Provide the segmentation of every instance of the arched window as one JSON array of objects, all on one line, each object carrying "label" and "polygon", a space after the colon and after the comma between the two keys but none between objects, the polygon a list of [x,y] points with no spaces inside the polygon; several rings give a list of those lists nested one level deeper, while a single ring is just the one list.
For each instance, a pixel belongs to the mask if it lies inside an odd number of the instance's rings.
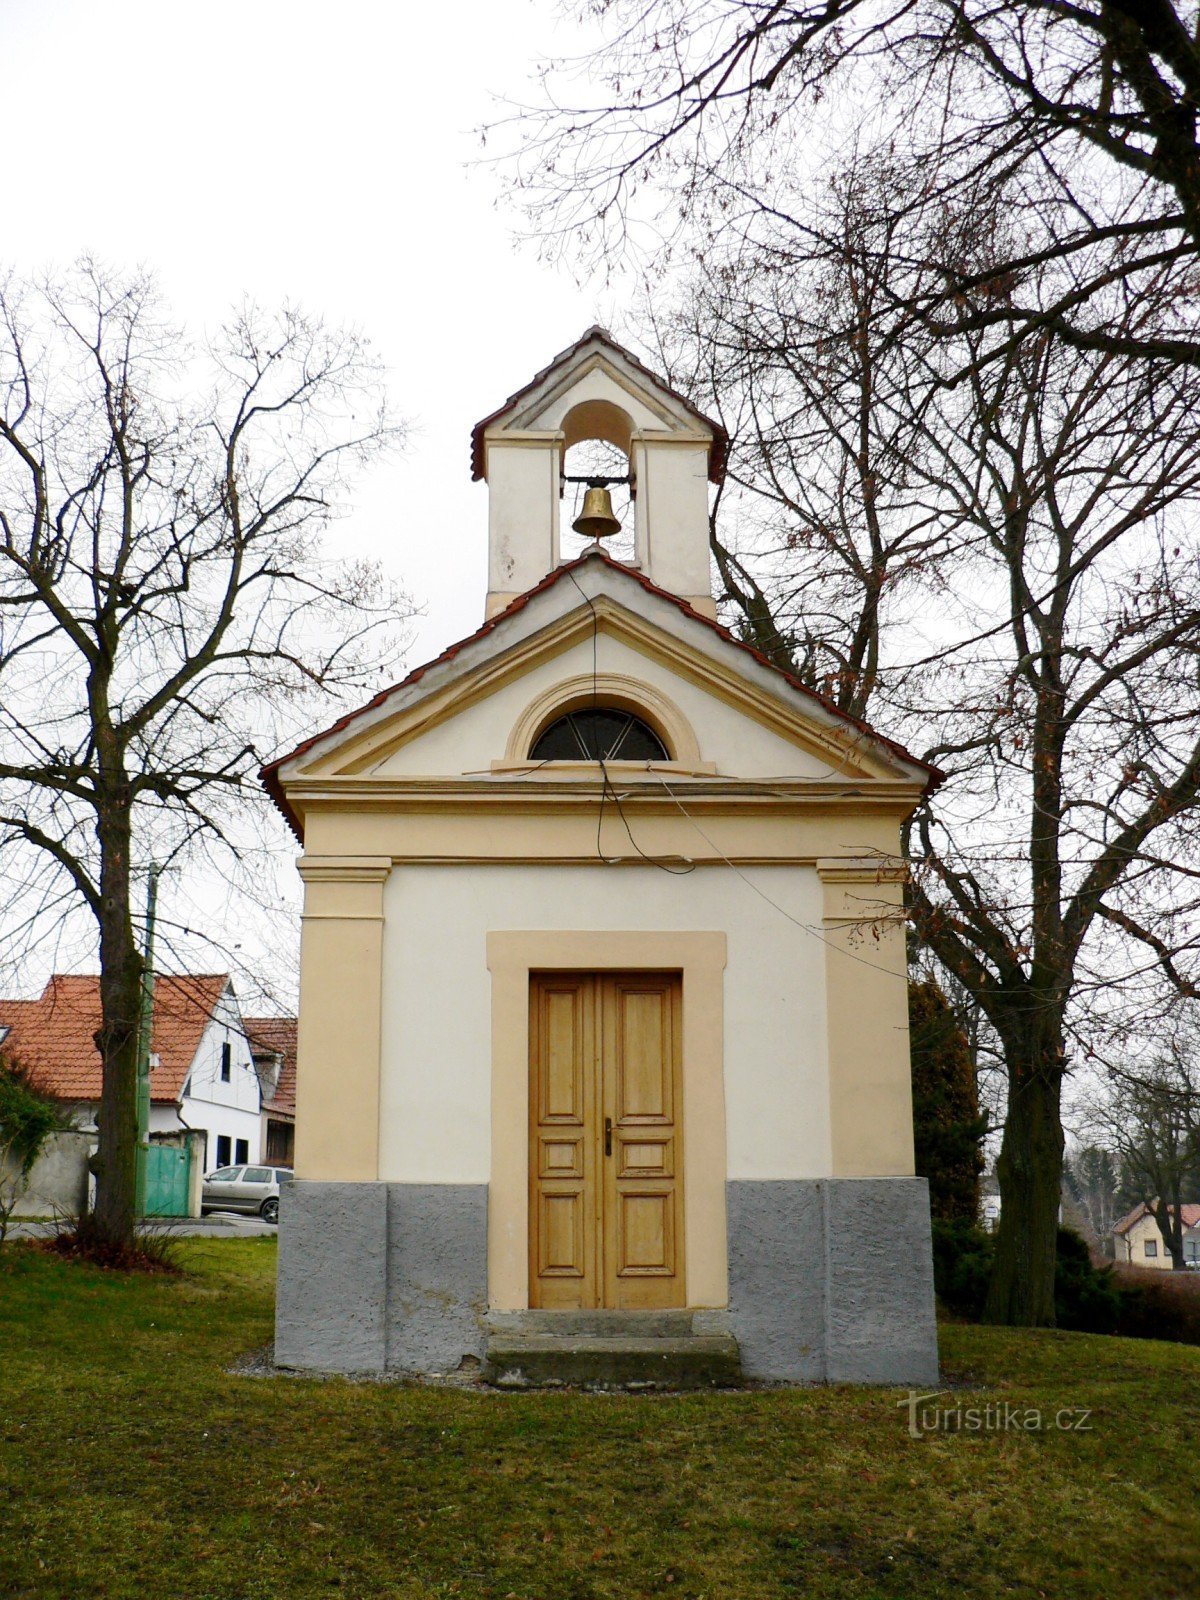
[{"label": "arched window", "polygon": [[576,709],[554,721],[536,738],[529,758],[534,761],[667,761],[669,757],[660,739],[648,725],[631,713],[617,708],[596,707]]}]

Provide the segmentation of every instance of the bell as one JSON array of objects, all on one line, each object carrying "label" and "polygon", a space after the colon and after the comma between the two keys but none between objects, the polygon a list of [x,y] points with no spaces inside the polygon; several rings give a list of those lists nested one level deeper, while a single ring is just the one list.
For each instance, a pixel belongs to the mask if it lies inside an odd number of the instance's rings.
[{"label": "bell", "polygon": [[571,526],[577,533],[598,540],[621,531],[621,524],[614,514],[609,490],[604,486],[591,485],[586,490],[581,513]]}]

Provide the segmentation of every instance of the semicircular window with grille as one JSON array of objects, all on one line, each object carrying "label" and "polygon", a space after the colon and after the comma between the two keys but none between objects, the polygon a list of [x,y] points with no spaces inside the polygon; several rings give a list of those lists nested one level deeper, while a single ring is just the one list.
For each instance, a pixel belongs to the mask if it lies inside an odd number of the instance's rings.
[{"label": "semicircular window with grille", "polygon": [[589,707],[572,711],[550,723],[537,738],[530,752],[532,761],[668,761],[669,757],[661,739],[647,724],[630,712],[610,707]]}]

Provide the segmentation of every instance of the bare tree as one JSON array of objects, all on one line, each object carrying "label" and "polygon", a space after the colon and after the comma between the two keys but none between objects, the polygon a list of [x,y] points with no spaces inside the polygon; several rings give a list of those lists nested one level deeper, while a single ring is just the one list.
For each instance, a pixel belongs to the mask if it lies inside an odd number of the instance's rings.
[{"label": "bare tree", "polygon": [[911,610],[950,585],[964,545],[954,543],[963,515],[942,491],[940,447],[932,437],[946,361],[936,339],[895,336],[893,226],[883,199],[895,182],[888,167],[862,161],[839,173],[829,188],[840,243],[836,253],[803,259],[760,243],[697,279],[697,292],[669,309],[657,295],[649,301],[645,324],[660,361],[681,383],[700,391],[733,440],[725,488],[711,515],[711,543],[718,571],[748,640],[781,665],[800,673],[851,716],[864,717],[876,690],[889,635],[912,621]]},{"label": "bare tree", "polygon": [[[991,351],[1004,332],[977,326],[967,299],[957,337],[894,338],[903,309],[888,323],[855,285],[876,281],[885,252],[845,228],[839,292],[825,294],[825,262],[804,273],[709,275],[689,306],[674,377],[688,379],[688,354],[703,345],[711,359],[692,365],[693,393],[710,410],[725,391],[725,421],[742,423],[732,471],[767,510],[760,524],[743,517],[739,566],[754,578],[752,615],[745,583],[727,585],[726,602],[746,612],[746,626],[794,648],[796,669],[899,734],[947,772],[948,782],[912,822],[910,914],[920,939],[977,1004],[1006,1072],[1007,1110],[998,1170],[1004,1199],[987,1315],[1004,1322],[1052,1323],[1055,1237],[1063,1164],[1062,1087],[1071,1059],[1087,1059],[1097,1013],[1116,978],[1128,986],[1159,974],[1187,993],[1196,990],[1197,827],[1200,786],[1200,611],[1195,514],[1200,495],[1200,373],[1037,336]],[[1158,314],[1152,282],[1138,295],[1112,294],[1110,324],[1121,338]],[[973,219],[975,248],[994,260],[1010,239],[1001,221]],[[949,363],[968,375],[956,388],[940,381]]]},{"label": "bare tree", "polygon": [[[1200,348],[1184,298],[1135,329],[1115,330],[1095,303],[1117,281],[1138,288],[1145,273],[1194,267],[1200,246],[1200,38],[1196,0],[1027,0],[1021,4],[974,0],[577,0],[569,9],[604,33],[589,55],[546,72],[544,104],[518,113],[519,171],[542,236],[576,255],[582,245],[610,258],[644,222],[657,242],[685,237],[706,251],[718,233],[751,227],[755,217],[787,222],[799,250],[831,246],[818,206],[796,203],[796,185],[779,194],[780,178],[802,166],[823,124],[843,137],[848,106],[865,106],[875,140],[900,155],[911,178],[893,214],[904,225],[906,258],[921,269],[905,286],[905,307],[930,326],[957,325],[956,302],[991,279],[937,251],[938,219],[947,208],[1002,202],[1022,214],[1021,244],[986,273],[1000,272],[1017,290],[1001,302],[975,301],[973,325],[1003,327],[1014,338],[1044,330],[1086,347],[1200,363]],[[657,187],[655,202],[642,215],[640,189]],[[1064,269],[1050,278],[1038,270],[1052,260]],[[578,97],[574,87],[582,75],[593,91]]]},{"label": "bare tree", "polygon": [[1117,1074],[1107,1097],[1094,1109],[1092,1121],[1119,1157],[1126,1189],[1134,1191],[1154,1217],[1176,1271],[1185,1270],[1183,1205],[1197,1197],[1200,1180],[1200,1049],[1195,1028],[1184,1023],[1167,1030],[1144,1070],[1131,1063]]},{"label": "bare tree", "polygon": [[1097,1246],[1111,1246],[1114,1224],[1118,1219],[1117,1196],[1120,1184],[1120,1167],[1112,1151],[1104,1145],[1092,1143],[1084,1146],[1068,1157],[1064,1165],[1064,1189],[1078,1206],[1092,1240]]},{"label": "bare tree", "polygon": [[255,776],[264,757],[295,734],[294,717],[309,697],[373,684],[396,642],[374,632],[397,615],[374,567],[321,558],[320,534],[343,503],[348,476],[398,440],[383,404],[379,373],[362,341],[292,311],[269,317],[247,307],[200,349],[164,321],[151,280],[109,273],[86,261],[73,274],[33,287],[8,280],[0,291],[0,849],[33,907],[43,913],[64,901],[86,905],[97,929],[102,1017],[96,1043],[103,1062],[95,1223],[107,1238],[126,1242],[134,1226],[137,1030],[143,969],[130,893],[135,875],[148,861],[181,862],[207,847],[237,855],[236,817],[249,796],[263,803]]}]

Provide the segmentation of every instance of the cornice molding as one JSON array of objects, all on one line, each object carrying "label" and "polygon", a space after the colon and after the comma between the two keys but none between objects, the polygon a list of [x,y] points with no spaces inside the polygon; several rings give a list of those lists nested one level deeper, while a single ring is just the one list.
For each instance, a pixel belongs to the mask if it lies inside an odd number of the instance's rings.
[{"label": "cornice molding", "polygon": [[896,882],[906,882],[909,876],[907,864],[903,860],[893,857],[870,857],[844,858],[819,858],[816,863],[817,873],[824,883],[878,884]]},{"label": "cornice molding", "polygon": [[392,868],[391,857],[323,856],[305,855],[296,864],[304,883],[378,884],[385,882]]},{"label": "cornice molding", "polygon": [[[293,780],[288,786],[289,799],[301,808],[354,811],[385,806],[401,812],[409,810],[447,812],[570,810],[593,808],[606,797],[611,805],[611,785],[590,777],[566,782],[530,773],[520,778],[397,778],[328,776]],[[764,811],[782,813],[815,809],[851,812],[882,810],[906,815],[921,796],[919,785],[873,783],[869,789],[848,788],[821,780],[775,784],[770,781],[677,778],[667,790],[653,772],[637,766],[621,772],[621,804],[635,812],[678,811],[681,801],[686,808],[714,812]]]}]

